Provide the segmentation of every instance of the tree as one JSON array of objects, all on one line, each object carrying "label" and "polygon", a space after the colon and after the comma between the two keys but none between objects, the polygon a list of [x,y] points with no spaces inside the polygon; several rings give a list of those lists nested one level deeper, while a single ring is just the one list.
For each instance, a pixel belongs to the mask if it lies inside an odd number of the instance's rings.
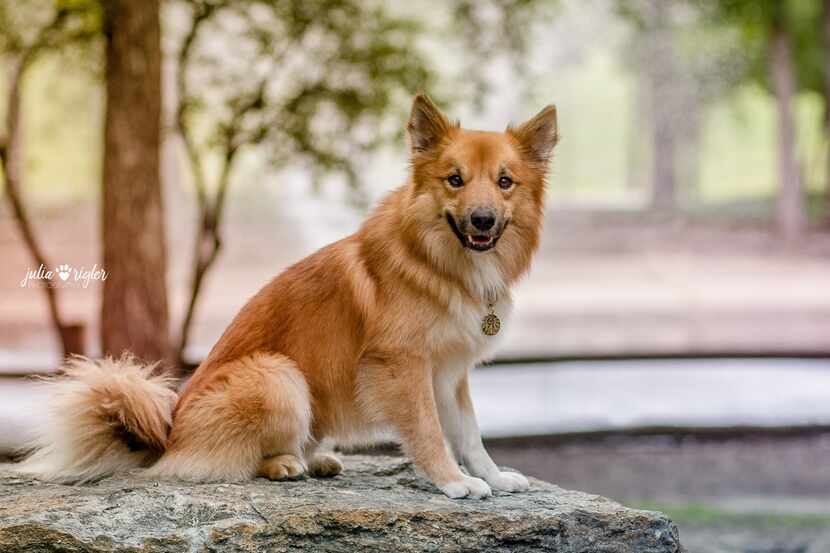
[{"label": "tree", "polygon": [[[160,112],[160,64],[158,2],[139,3],[130,1],[62,0],[18,3],[9,1],[0,4],[0,35],[4,52],[12,57],[13,69],[7,113],[8,135],[3,158],[7,194],[24,238],[37,263],[50,267],[28,219],[20,194],[19,143],[21,84],[27,70],[43,52],[65,53],[69,47],[92,44],[104,33],[106,40],[107,110],[106,117],[102,224],[104,244],[104,264],[110,275],[104,282],[101,325],[102,345],[106,353],[117,353],[128,348],[143,357],[156,359],[168,355],[166,292],[164,280],[164,244],[158,163]],[[62,339],[64,352],[78,351],[79,347],[71,343],[78,332],[77,325],[67,325],[60,316],[55,288],[45,288],[53,322]],[[100,59],[97,49],[86,53],[88,58]]]},{"label": "tree", "polygon": [[[24,179],[22,168],[22,89],[24,80],[29,70],[43,53],[52,53],[68,47],[87,46],[97,37],[100,26],[100,14],[96,2],[81,0],[57,2],[53,5],[37,2],[20,6],[8,1],[0,2],[0,50],[11,65],[6,108],[6,134],[0,141],[0,158],[5,187],[5,193],[24,241],[36,264],[48,269],[52,267],[36,234],[23,199]],[[47,285],[44,289],[52,323],[60,342],[63,354],[84,353],[83,325],[66,322],[60,311],[57,289]]]},{"label": "tree", "polygon": [[331,172],[342,175],[356,203],[361,203],[359,173],[361,154],[400,135],[399,124],[388,116],[406,104],[412,91],[432,87],[433,71],[414,44],[419,26],[412,20],[392,16],[379,4],[358,0],[255,0],[221,1],[193,0],[177,3],[187,23],[181,34],[176,73],[176,84],[179,100],[174,123],[181,138],[193,178],[199,215],[193,257],[191,292],[175,352],[182,365],[203,284],[222,247],[222,223],[227,194],[241,153],[254,147],[265,153],[274,169],[291,164],[307,165],[314,173]]},{"label": "tree", "polygon": [[647,134],[651,165],[648,175],[651,193],[650,205],[653,209],[664,211],[676,208],[680,193],[692,194],[695,190],[699,173],[699,157],[704,107],[742,80],[736,76],[746,71],[748,65],[735,45],[734,34],[728,29],[718,29],[712,33],[712,26],[695,7],[681,0],[616,0],[616,12],[631,25],[632,31],[624,57],[637,75],[637,89],[632,110],[632,138],[629,142],[629,184],[634,185],[643,177],[640,172],[642,144],[634,138],[643,132]]},{"label": "tree", "polygon": [[[179,100],[174,123],[183,143],[194,183],[199,214],[194,245],[190,296],[177,343],[177,359],[185,366],[184,357],[203,284],[222,247],[222,220],[228,192],[241,151],[256,148],[266,153],[273,168],[294,164],[308,167],[312,174],[339,174],[350,189],[353,203],[363,205],[359,169],[363,153],[401,137],[401,122],[414,91],[429,89],[434,97],[444,96],[435,87],[438,70],[417,48],[418,34],[425,31],[417,20],[393,15],[383,3],[369,0],[187,0],[176,3],[188,23],[181,33],[175,81]],[[490,57],[496,44],[513,53],[524,51],[528,37],[522,25],[545,13],[551,3],[538,0],[488,0],[473,4],[467,0],[454,0],[448,8],[468,32],[462,39],[478,61]],[[495,29],[480,17],[485,10],[501,22]],[[219,40],[227,48],[220,50],[214,47]],[[483,94],[483,81],[475,87]]]},{"label": "tree", "polygon": [[824,214],[823,216],[825,224],[830,224],[830,0],[824,0],[820,17],[821,45],[824,54],[822,67],[823,83],[822,93],[825,105],[824,124],[826,148],[824,195]]},{"label": "tree", "polygon": [[532,45],[535,39],[533,30],[548,22],[558,11],[561,4],[561,0],[454,0],[445,3],[450,10],[454,25],[452,30],[460,35],[460,46],[466,54],[465,80],[473,87],[471,91],[465,89],[461,92],[469,102],[471,97],[480,108],[490,88],[486,71],[482,71],[482,63],[491,62],[499,56],[507,55],[516,73],[527,76],[529,69],[526,62],[528,47]]},{"label": "tree", "polygon": [[[174,128],[180,135],[193,177],[199,212],[189,303],[175,347],[170,345],[165,279],[166,265],[163,216],[158,166],[161,112],[159,0],[141,3],[124,0],[57,0],[57,5],[92,8],[100,16],[90,34],[105,37],[107,97],[102,205],[103,264],[109,274],[103,289],[101,336],[104,353],[116,354],[129,349],[141,358],[182,360],[205,278],[220,252],[223,211],[241,152],[255,148],[266,153],[274,168],[295,164],[308,166],[313,174],[338,173],[352,192],[353,204],[363,204],[358,170],[365,152],[401,136],[399,119],[403,119],[412,93],[423,88],[440,98],[444,95],[435,89],[437,69],[421,54],[415,42],[422,30],[416,20],[392,15],[383,2],[372,0],[172,0],[164,5],[183,17],[171,17],[172,28],[181,21],[176,77],[178,100]],[[506,24],[503,30],[484,40],[479,32],[466,36],[471,49],[486,55],[488,40],[505,40],[516,49],[528,42],[516,25]],[[544,3],[537,0],[487,0],[486,5],[515,23]],[[478,8],[464,0],[456,0],[448,8],[474,28],[489,29]],[[9,28],[31,29],[36,13],[14,3],[15,10],[26,15]]]},{"label": "tree", "polygon": [[[633,111],[636,117],[645,116],[645,121],[636,120],[632,123],[638,134],[644,130],[648,133],[648,140],[651,162],[650,179],[650,208],[660,211],[668,211],[676,208],[678,179],[676,163],[681,115],[685,117],[691,115],[681,109],[682,97],[686,89],[680,81],[680,60],[677,52],[673,12],[676,4],[670,1],[640,0],[634,1],[618,0],[615,5],[617,13],[631,24],[634,31],[628,56],[638,75],[638,89]],[[638,145],[632,138],[629,154],[632,163],[637,163]]]},{"label": "tree", "polygon": [[795,124],[792,105],[797,86],[791,33],[784,6],[778,2],[773,2],[770,11],[769,28],[770,76],[777,103],[778,129],[778,165],[779,177],[778,224],[786,239],[794,239],[806,229],[807,221],[806,200],[798,161],[796,157]]},{"label": "tree", "polygon": [[676,137],[675,128],[678,115],[677,104],[677,95],[674,90],[677,80],[677,62],[670,19],[670,4],[664,1],[651,2],[647,19],[651,38],[647,46],[644,70],[646,71],[651,109],[652,187],[651,208],[658,210],[670,210],[675,207],[677,194],[676,187],[677,178],[675,162],[676,154]]},{"label": "tree", "polygon": [[147,360],[170,359],[171,350],[169,343],[164,222],[159,164],[161,131],[161,62],[159,0],[107,0],[104,5],[104,32],[106,39],[106,103],[102,195],[103,264],[110,276],[104,281],[101,317],[101,340],[104,353],[116,355],[128,350]]},{"label": "tree", "polygon": [[748,65],[747,77],[755,79],[770,88],[775,98],[778,125],[777,140],[778,174],[777,224],[784,237],[791,240],[803,233],[808,223],[805,192],[796,152],[796,131],[792,103],[799,89],[812,81],[809,77],[817,73],[811,69],[814,65],[816,27],[813,17],[815,2],[799,2],[791,0],[702,0],[699,4],[708,12],[710,22],[720,25],[724,23],[737,29],[743,46],[755,62]]}]

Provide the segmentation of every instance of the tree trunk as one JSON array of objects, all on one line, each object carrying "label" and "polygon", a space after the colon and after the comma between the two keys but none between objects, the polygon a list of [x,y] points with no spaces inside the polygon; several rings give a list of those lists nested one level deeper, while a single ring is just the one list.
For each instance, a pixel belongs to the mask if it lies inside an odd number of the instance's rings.
[{"label": "tree trunk", "polygon": [[702,141],[703,107],[701,99],[694,87],[695,83],[684,78],[682,97],[678,99],[678,105],[679,113],[683,113],[683,117],[678,119],[676,132],[677,140],[675,156],[678,180],[685,199],[700,200],[701,153]]},{"label": "tree trunk", "polygon": [[108,0],[105,5],[106,63],[106,87],[107,97],[103,178],[103,263],[110,276],[104,281],[101,324],[102,346],[105,354],[117,355],[126,350],[145,360],[169,359],[168,310],[166,290],[166,253],[160,170],[161,70],[159,0]]},{"label": "tree trunk", "polygon": [[830,0],[824,0],[823,4],[822,19],[822,33],[824,53],[824,88],[823,92],[825,109],[824,120],[825,141],[827,142],[826,172],[825,176],[823,220],[825,225],[830,226]]},{"label": "tree trunk", "polygon": [[805,201],[795,147],[795,126],[792,105],[796,87],[791,38],[783,16],[773,22],[770,38],[770,75],[777,103],[778,119],[778,170],[779,184],[777,218],[779,229],[788,240],[796,238],[807,228],[807,215]]},{"label": "tree trunk", "polygon": [[[643,121],[648,121],[650,113],[650,82],[645,70],[645,64],[642,60],[638,60],[638,71],[636,71],[634,89],[630,108],[628,112],[628,135],[626,139],[626,168],[625,187],[630,190],[640,190],[646,187],[648,183],[648,173],[645,167],[649,144],[643,138],[642,132],[643,128]],[[635,46],[641,53],[643,50],[642,41],[637,37]]]},{"label": "tree trunk", "polygon": [[676,205],[676,185],[675,146],[676,138],[675,117],[677,116],[675,108],[677,102],[674,93],[677,78],[669,6],[666,2],[656,2],[651,5],[651,28],[647,46],[646,65],[650,89],[652,137],[652,189],[651,208],[657,210],[666,211],[674,209]]}]

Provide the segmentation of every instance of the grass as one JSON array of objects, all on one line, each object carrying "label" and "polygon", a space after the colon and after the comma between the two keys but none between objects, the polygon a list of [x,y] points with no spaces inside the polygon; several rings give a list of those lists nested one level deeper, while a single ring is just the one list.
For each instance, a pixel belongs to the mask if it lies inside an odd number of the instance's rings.
[{"label": "grass", "polygon": [[723,526],[733,528],[761,528],[806,529],[830,527],[830,515],[806,513],[791,513],[761,512],[741,513],[725,510],[713,505],[702,503],[674,504],[668,504],[656,502],[641,502],[627,505],[631,508],[663,512],[677,524],[695,526]]}]

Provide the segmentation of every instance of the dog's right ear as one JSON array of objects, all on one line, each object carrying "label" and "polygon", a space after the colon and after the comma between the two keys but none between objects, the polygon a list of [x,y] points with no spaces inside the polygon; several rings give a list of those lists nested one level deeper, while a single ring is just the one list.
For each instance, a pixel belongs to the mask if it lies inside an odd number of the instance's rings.
[{"label": "dog's right ear", "polygon": [[557,117],[557,111],[554,105],[548,105],[532,118],[516,128],[508,127],[507,132],[516,138],[529,158],[534,161],[548,163],[552,156],[553,150],[559,139]]},{"label": "dog's right ear", "polygon": [[452,125],[446,117],[424,93],[418,93],[414,99],[410,117],[407,127],[412,154],[416,155],[433,149],[444,139],[451,129]]}]

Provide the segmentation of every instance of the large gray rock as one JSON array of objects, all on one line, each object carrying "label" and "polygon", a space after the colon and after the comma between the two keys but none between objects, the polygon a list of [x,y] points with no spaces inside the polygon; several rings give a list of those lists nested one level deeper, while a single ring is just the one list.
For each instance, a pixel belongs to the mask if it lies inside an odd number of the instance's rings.
[{"label": "large gray rock", "polygon": [[449,500],[414,472],[409,461],[394,457],[348,456],[344,473],[336,478],[277,483],[259,479],[248,483],[195,485],[178,482],[153,482],[136,476],[108,478],[91,485],[67,486],[37,482],[0,469],[0,552],[38,551],[104,552],[123,551],[160,552],[231,551],[400,552],[417,551],[454,552],[525,552],[529,551],[667,553],[681,551],[676,526],[661,513],[629,509],[602,497],[562,489],[534,479],[530,492],[515,495],[499,493],[486,500]]}]

